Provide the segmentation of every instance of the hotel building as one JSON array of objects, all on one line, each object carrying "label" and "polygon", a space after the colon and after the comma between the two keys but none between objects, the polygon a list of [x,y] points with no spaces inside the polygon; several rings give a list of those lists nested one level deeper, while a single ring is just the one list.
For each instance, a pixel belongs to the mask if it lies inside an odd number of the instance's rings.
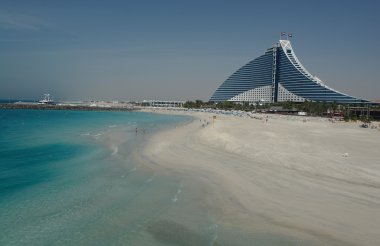
[{"label": "hotel building", "polygon": [[353,97],[344,93],[338,91],[328,86],[321,80],[315,76],[311,75],[301,63],[296,56],[289,40],[280,40],[274,47],[270,48],[261,56],[251,61],[239,69],[234,73],[215,91],[210,100],[214,102],[228,101],[245,102],[278,102],[287,101],[302,102],[306,100],[311,101],[319,101],[345,103],[364,103],[368,101]]}]

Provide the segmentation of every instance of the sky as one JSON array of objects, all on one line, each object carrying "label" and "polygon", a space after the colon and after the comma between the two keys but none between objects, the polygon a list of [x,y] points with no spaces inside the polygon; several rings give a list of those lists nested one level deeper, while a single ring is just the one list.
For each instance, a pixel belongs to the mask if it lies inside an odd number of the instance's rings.
[{"label": "sky", "polygon": [[280,31],[293,33],[292,45],[299,59],[307,69],[331,87],[347,94],[366,99],[380,99],[380,83],[378,74],[380,67],[380,30],[380,1],[360,0],[326,0],[249,1],[233,0],[229,1],[197,0],[122,1],[74,0],[57,1],[49,0],[0,0],[0,99],[41,99],[44,93],[50,93],[55,100],[141,100],[148,99],[171,100],[208,100],[219,85],[240,67],[262,54],[279,40]]}]

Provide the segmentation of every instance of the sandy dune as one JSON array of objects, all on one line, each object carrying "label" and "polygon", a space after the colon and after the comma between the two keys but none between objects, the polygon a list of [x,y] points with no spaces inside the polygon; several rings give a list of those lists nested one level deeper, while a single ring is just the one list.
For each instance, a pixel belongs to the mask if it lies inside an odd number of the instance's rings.
[{"label": "sandy dune", "polygon": [[279,233],[313,241],[318,245],[380,245],[380,131],[376,129],[363,129],[358,127],[359,123],[330,123],[326,119],[277,116],[269,116],[268,121],[255,119],[218,115],[213,128],[211,114],[203,113],[190,113],[195,117],[192,123],[159,133],[150,140],[144,152],[144,156],[154,163],[157,168],[165,171],[185,174],[211,191],[211,202],[206,206],[212,206],[213,215],[221,225],[239,228],[247,233],[262,232]]}]

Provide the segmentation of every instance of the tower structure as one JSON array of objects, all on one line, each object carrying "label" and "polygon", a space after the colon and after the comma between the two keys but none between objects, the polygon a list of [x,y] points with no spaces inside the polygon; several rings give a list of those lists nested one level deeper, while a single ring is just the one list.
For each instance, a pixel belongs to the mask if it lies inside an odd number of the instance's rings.
[{"label": "tower structure", "polygon": [[359,103],[368,102],[367,100],[359,99],[338,91],[328,86],[321,80],[317,77],[312,75],[302,64],[296,56],[289,40],[280,40],[277,44],[270,48],[261,56],[251,61],[239,69],[226,80],[222,84],[213,94],[210,101],[218,102],[222,101],[251,102],[276,102],[287,101],[302,102],[306,100],[313,101],[338,102],[341,103]]}]

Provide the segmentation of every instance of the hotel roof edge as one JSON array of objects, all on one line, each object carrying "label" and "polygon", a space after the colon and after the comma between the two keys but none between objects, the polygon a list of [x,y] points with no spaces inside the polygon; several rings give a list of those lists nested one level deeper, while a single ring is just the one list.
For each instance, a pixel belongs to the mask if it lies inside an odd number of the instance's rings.
[{"label": "hotel roof edge", "polygon": [[[309,76],[312,78],[313,82],[318,84],[328,89],[340,94],[350,97],[352,97],[352,96],[332,88],[327,85],[326,84],[326,83],[316,76],[312,75],[303,65],[299,60],[296,55],[293,48],[292,47],[290,40],[283,40],[279,39],[278,47],[282,48],[285,54],[290,61],[289,54],[285,51],[287,50],[291,50],[292,55],[300,67],[302,69],[297,68],[293,62],[292,63],[295,68],[302,73],[302,70]],[[374,103],[371,101],[366,99],[354,97],[355,98],[364,102],[357,102],[360,103]]]}]

